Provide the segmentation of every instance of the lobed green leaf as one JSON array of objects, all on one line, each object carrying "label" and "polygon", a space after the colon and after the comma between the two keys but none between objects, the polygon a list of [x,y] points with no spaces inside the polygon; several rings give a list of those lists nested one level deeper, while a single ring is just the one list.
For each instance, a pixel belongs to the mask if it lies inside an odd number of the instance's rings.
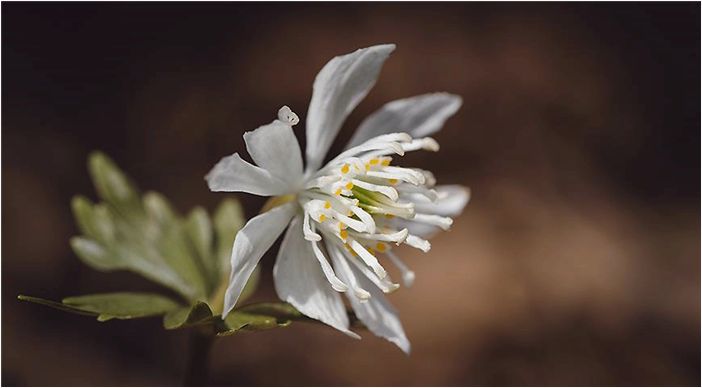
[{"label": "lobed green leaf", "polygon": [[212,310],[208,304],[204,302],[197,302],[191,306],[179,308],[170,312],[164,316],[163,327],[169,330],[183,328],[210,323],[219,318],[214,315]]},{"label": "lobed green leaf", "polygon": [[130,319],[161,315],[179,308],[179,304],[169,298],[156,294],[124,292],[97,294],[64,298],[61,303],[39,298],[20,295],[18,299],[43,305],[61,310],[79,314],[97,316],[98,321],[106,321],[110,319]]}]

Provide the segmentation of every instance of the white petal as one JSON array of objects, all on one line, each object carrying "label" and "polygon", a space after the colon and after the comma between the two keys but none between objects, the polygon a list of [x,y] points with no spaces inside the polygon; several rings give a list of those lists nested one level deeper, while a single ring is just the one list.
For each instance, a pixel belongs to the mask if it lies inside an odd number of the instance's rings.
[{"label": "white petal", "polygon": [[306,154],[308,171],[315,171],[320,167],[323,160],[345,119],[367,94],[375,83],[385,60],[395,48],[395,44],[387,44],[360,49],[350,54],[335,57],[324,66],[315,79],[312,98],[309,107],[307,117],[307,143]]},{"label": "white petal", "polygon": [[360,288],[370,293],[370,298],[366,300],[360,300],[351,289],[347,292],[347,296],[356,315],[366,326],[373,334],[386,339],[395,344],[406,353],[409,354],[410,350],[410,345],[396,311],[383,294],[383,292],[357,269],[353,266],[349,266],[344,257],[340,256],[340,251],[336,250],[332,256],[336,270],[341,279],[348,284],[355,284]]},{"label": "white petal", "polygon": [[355,297],[359,299],[363,302],[367,301],[371,296],[369,292],[361,287],[359,285],[354,273],[348,268],[349,264],[337,246],[333,244],[327,243],[327,250],[330,254],[334,267],[337,271],[345,274],[344,276]]},{"label": "white petal", "polygon": [[341,281],[336,275],[334,271],[316,242],[310,242],[311,247],[312,245],[313,252],[319,263],[323,273],[333,289],[339,292],[344,292],[348,290],[348,286]]},{"label": "white petal", "polygon": [[430,239],[438,233],[442,231],[439,227],[432,225],[424,224],[401,219],[396,220],[396,225],[399,227],[407,228],[410,234],[419,237],[423,239]]},{"label": "white petal", "polygon": [[345,307],[339,294],[333,290],[324,275],[308,241],[304,239],[303,234],[301,216],[294,218],[285,236],[279,252],[273,272],[276,292],[281,299],[291,304],[302,313],[311,318],[316,319],[354,338],[361,338],[349,330],[349,322]]},{"label": "white petal", "polygon": [[247,149],[252,158],[257,165],[267,170],[273,175],[278,178],[293,185],[301,181],[303,165],[300,148],[291,126],[279,120],[275,120],[270,124],[262,126],[253,131],[243,134]]},{"label": "white petal", "polygon": [[284,194],[289,192],[289,184],[274,176],[266,170],[251,164],[245,161],[236,153],[235,154],[222,158],[206,176],[205,178],[211,191],[244,192],[264,196],[271,196]]},{"label": "white petal", "polygon": [[346,148],[355,146],[371,138],[391,132],[407,132],[414,138],[427,136],[440,130],[446,120],[458,110],[462,104],[462,100],[460,96],[444,93],[432,93],[394,101],[388,103],[365,119],[349,142]]},{"label": "white petal", "polygon": [[[470,190],[459,185],[445,185],[436,187],[437,195],[437,199],[433,202],[423,200],[414,202],[416,211],[424,213],[435,214],[445,216],[455,217],[459,215],[470,200]],[[409,220],[398,219],[393,222],[398,227],[407,228],[410,234],[426,239],[428,239],[432,237],[441,230],[439,227],[429,224],[422,223]]]},{"label": "white petal", "polygon": [[431,249],[431,245],[429,241],[418,236],[413,234],[409,234],[403,243],[410,246],[421,250],[426,253]]},{"label": "white petal", "polygon": [[252,218],[236,235],[231,256],[231,270],[229,284],[225,294],[223,316],[227,315],[234,307],[247,281],[261,258],[284,230],[295,213],[296,203],[288,203]]},{"label": "white petal", "polygon": [[436,186],[437,198],[434,202],[425,202],[423,201],[415,203],[415,212],[420,213],[433,214],[448,217],[454,217],[460,215],[470,199],[470,190],[460,185],[444,185],[440,186]]},{"label": "white petal", "polygon": [[403,280],[403,284],[407,287],[411,287],[414,282],[415,278],[415,273],[396,255],[391,251],[389,251],[385,254],[401,272]]}]

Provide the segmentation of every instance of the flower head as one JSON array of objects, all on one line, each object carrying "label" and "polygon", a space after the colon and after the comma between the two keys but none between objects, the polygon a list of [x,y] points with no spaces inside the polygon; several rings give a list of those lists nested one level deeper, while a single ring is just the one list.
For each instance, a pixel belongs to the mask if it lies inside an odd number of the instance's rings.
[{"label": "flower head", "polygon": [[301,120],[288,106],[281,107],[276,120],[244,135],[247,150],[256,165],[246,162],[236,153],[221,160],[205,178],[212,191],[239,191],[265,196],[276,196],[278,206],[251,219],[236,236],[231,257],[232,270],[223,308],[225,316],[234,307],[247,280],[262,256],[287,227],[274,269],[275,288],[280,298],[290,303],[305,315],[323,322],[353,337],[359,337],[349,330],[349,322],[340,293],[345,293],[358,318],[375,334],[390,340],[408,353],[410,346],[396,312],[383,295],[397,289],[399,285],[391,280],[385,268],[389,264],[397,266],[407,287],[412,284],[415,275],[392,250],[403,243],[426,252],[431,248],[427,239],[435,230],[449,228],[455,215],[459,214],[469,199],[469,191],[459,186],[435,186],[436,180],[429,171],[398,166],[397,159],[407,152],[422,150],[436,152],[440,145],[430,137],[461,105],[460,97],[444,93],[433,93],[390,102],[363,122],[343,152],[323,165],[327,152],[346,118],[372,88],[383,64],[396,46],[378,45],[333,58],[317,75],[307,117],[306,165],[304,169],[300,149],[292,129]]}]

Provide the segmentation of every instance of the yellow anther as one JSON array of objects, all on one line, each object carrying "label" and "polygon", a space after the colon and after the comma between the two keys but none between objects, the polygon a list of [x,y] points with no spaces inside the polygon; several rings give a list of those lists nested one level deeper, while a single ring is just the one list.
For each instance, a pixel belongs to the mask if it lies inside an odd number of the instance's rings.
[{"label": "yellow anther", "polygon": [[346,240],[348,236],[348,232],[345,230],[341,230],[340,232],[340,236],[343,241],[347,241]]},{"label": "yellow anther", "polygon": [[335,192],[334,194],[338,196],[341,195],[342,189],[340,188],[338,188]]},{"label": "yellow anther", "polygon": [[349,182],[345,185],[345,187],[347,190],[351,190],[354,186],[353,183]]},{"label": "yellow anther", "polygon": [[398,180],[393,178],[392,178],[388,180],[391,185],[394,185],[398,183]]},{"label": "yellow anther", "polygon": [[326,215],[324,214],[320,214],[319,218],[319,222],[321,223],[325,221],[326,219]]},{"label": "yellow anther", "polygon": [[385,159],[383,160],[382,160],[381,164],[384,166],[389,166],[391,162],[391,159]]},{"label": "yellow anther", "polygon": [[367,250],[368,250],[368,251],[371,255],[375,255],[375,251],[374,249],[369,247]]},{"label": "yellow anther", "polygon": [[340,231],[346,229],[347,229],[348,226],[341,222],[339,224],[339,229]]},{"label": "yellow anther", "polygon": [[365,166],[366,171],[370,170],[370,164],[366,163]]},{"label": "yellow anther", "polygon": [[350,217],[354,215],[353,211],[349,210],[347,214],[348,217]]},{"label": "yellow anther", "polygon": [[344,246],[348,252],[352,254],[354,256],[358,256],[356,252],[351,248],[349,244],[345,243]]},{"label": "yellow anther", "polygon": [[395,216],[391,214],[387,214],[386,213],[385,218],[390,219],[394,218]]},{"label": "yellow anther", "polygon": [[329,201],[325,201],[324,208],[326,209],[330,209],[331,207],[331,205]]},{"label": "yellow anther", "polygon": [[376,248],[381,253],[386,251],[386,245],[382,243],[377,243]]},{"label": "yellow anther", "polygon": [[377,158],[373,158],[369,161],[370,165],[374,165],[378,164],[379,160]]},{"label": "yellow anther", "polygon": [[349,166],[348,164],[344,164],[341,169],[341,173],[343,174],[347,174],[349,171]]}]

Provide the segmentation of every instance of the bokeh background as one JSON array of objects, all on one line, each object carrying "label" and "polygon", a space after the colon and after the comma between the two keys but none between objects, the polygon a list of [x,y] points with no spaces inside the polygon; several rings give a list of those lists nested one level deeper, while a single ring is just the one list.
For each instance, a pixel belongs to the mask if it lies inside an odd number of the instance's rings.
[{"label": "bokeh background", "polygon": [[[397,42],[398,48],[385,65],[379,82],[346,123],[340,137],[345,141],[363,118],[389,100],[435,91],[447,91],[463,95],[464,106],[436,137],[442,146],[441,154],[410,154],[406,162],[433,170],[441,182],[470,185],[474,197],[452,230],[436,238],[430,256],[406,249],[403,256],[418,274],[415,286],[392,294],[414,348],[410,357],[366,332],[360,342],[318,325],[296,324],[286,329],[239,335],[216,343],[210,377],[215,385],[700,385],[700,4],[601,4],[363,3],[330,4],[144,3],[2,3],[2,385],[179,385],[186,358],[187,333],[162,331],[159,319],[104,323],[16,301],[18,292],[55,299],[68,295],[119,290],[154,290],[154,286],[133,274],[100,274],[81,264],[69,249],[68,239],[77,233],[68,204],[75,193],[95,197],[84,162],[92,149],[103,149],[144,188],[163,192],[184,212],[201,203],[212,211],[224,194],[208,192],[202,176],[223,156],[245,149],[241,134],[271,120],[285,103],[304,118],[315,74],[331,57],[376,43]],[[275,300],[270,273],[273,255],[264,256],[264,276],[255,300]],[[248,217],[256,214],[264,199],[241,194]],[[303,140],[303,124],[295,130]]]}]

